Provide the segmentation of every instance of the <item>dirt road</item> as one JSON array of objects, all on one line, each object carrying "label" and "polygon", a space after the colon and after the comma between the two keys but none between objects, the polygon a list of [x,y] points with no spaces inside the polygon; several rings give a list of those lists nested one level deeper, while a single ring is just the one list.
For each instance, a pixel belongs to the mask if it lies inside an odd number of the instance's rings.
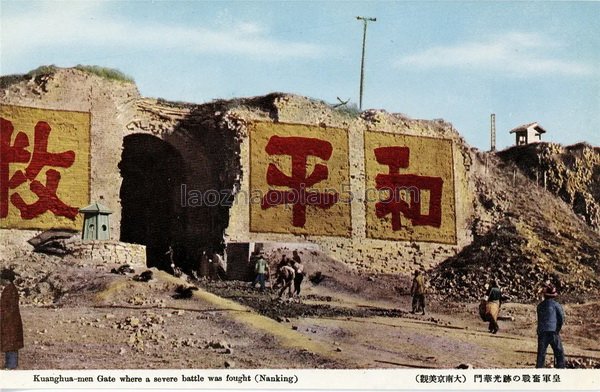
[{"label": "dirt road", "polygon": [[[466,362],[478,368],[531,368],[535,359],[535,305],[523,304],[506,304],[501,314],[514,316],[515,321],[500,321],[500,333],[492,336],[476,313],[476,304],[446,303],[431,298],[427,316],[409,315],[409,296],[403,295],[378,300],[306,282],[302,304],[277,300],[274,292],[260,293],[241,283],[203,283],[207,289],[222,294],[217,296],[203,289],[195,291],[190,299],[172,299],[176,286],[188,283],[157,270],[151,282],[135,282],[129,276],[105,274],[51,305],[44,306],[28,304],[22,306],[26,346],[20,354],[21,369],[224,368],[452,368]],[[568,358],[592,358],[588,366],[600,364],[600,344],[597,340],[598,324],[583,324],[584,317],[599,318],[599,301],[580,305],[566,305],[567,323],[562,334]]]}]

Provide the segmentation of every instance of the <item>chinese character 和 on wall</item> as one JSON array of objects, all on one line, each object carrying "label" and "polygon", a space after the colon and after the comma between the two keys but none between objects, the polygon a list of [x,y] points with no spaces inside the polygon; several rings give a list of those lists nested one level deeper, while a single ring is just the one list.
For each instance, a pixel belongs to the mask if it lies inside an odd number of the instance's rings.
[{"label": "chinese character \u548c on wall", "polygon": [[366,132],[365,139],[366,198],[366,234],[368,238],[394,240],[434,242],[456,244],[456,217],[452,142],[448,140],[386,133]]}]

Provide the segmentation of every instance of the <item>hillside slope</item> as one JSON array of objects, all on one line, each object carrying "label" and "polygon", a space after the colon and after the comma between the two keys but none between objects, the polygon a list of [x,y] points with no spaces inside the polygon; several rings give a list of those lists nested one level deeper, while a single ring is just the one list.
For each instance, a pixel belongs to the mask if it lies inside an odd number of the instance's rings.
[{"label": "hillside slope", "polygon": [[[534,172],[536,166],[518,154],[529,149],[519,149],[497,154],[479,153],[474,161],[473,181],[477,192],[474,206],[476,213],[472,224],[474,241],[455,256],[444,261],[432,273],[432,284],[439,293],[462,299],[477,299],[484,295],[484,284],[495,278],[513,299],[529,301],[538,297],[537,291],[544,282],[551,281],[559,287],[562,293],[574,298],[583,295],[596,295],[600,284],[598,277],[600,270],[600,235],[575,213],[574,209],[550,191],[538,185],[526,174]],[[573,194],[590,194],[594,187],[585,181],[576,182],[566,177],[557,177],[563,180]],[[582,162],[579,166],[581,172],[599,172],[598,163]],[[498,156],[512,157],[527,169],[525,174],[509,159],[502,160]]]},{"label": "hillside slope", "polygon": [[600,149],[583,143],[565,147],[554,143],[537,143],[528,145],[513,147],[497,153],[499,157],[507,163],[513,163],[520,169],[523,174],[561,199],[571,206],[574,212],[582,217],[596,232],[600,233]]}]

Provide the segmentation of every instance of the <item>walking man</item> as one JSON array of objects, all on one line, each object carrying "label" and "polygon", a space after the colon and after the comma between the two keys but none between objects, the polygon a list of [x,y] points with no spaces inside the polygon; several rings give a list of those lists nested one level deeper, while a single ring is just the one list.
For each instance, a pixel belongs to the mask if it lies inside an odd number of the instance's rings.
[{"label": "walking man", "polygon": [[18,366],[18,350],[24,348],[23,330],[23,326],[19,308],[19,295],[16,286],[14,285],[15,275],[14,271],[5,268],[0,274],[0,279],[4,282],[9,282],[4,288],[0,296],[0,350],[5,353],[5,369],[16,369]]},{"label": "walking man", "polygon": [[556,288],[552,285],[547,285],[543,291],[544,299],[537,307],[537,317],[538,321],[537,328],[538,342],[536,368],[544,368],[546,352],[548,345],[552,347],[555,359],[555,368],[565,368],[565,359],[564,352],[560,336],[560,332],[565,318],[564,312],[562,307],[554,298],[558,295]]},{"label": "walking man", "polygon": [[414,276],[411,289],[412,301],[412,309],[411,313],[416,313],[422,310],[422,314],[425,315],[425,283],[424,278],[420,271],[418,270],[414,272]]},{"label": "walking man", "polygon": [[498,282],[495,280],[493,280],[487,292],[486,314],[487,320],[489,323],[488,329],[492,334],[496,334],[499,330],[499,326],[497,320],[499,314],[502,296],[499,286]]}]

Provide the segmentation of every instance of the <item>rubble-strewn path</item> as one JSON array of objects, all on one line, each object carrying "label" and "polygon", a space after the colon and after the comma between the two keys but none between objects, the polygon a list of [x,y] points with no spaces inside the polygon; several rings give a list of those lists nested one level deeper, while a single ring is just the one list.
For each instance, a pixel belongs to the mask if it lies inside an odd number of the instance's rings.
[{"label": "rubble-strewn path", "polygon": [[[410,297],[398,294],[397,301],[369,299],[331,286],[306,284],[302,304],[277,300],[273,292],[260,293],[239,282],[202,282],[202,286],[221,295],[217,296],[202,289],[194,291],[191,299],[172,299],[176,286],[187,283],[162,272],[154,271],[154,279],[148,282],[135,282],[130,275],[116,275],[96,269],[95,274],[83,267],[79,273],[89,272],[89,280],[53,305],[26,304],[22,307],[26,345],[21,354],[21,369],[169,368],[403,368],[412,367],[451,368],[465,362],[477,367],[533,367],[535,352],[535,311],[533,305],[507,304],[501,314],[513,316],[514,321],[501,321],[499,335],[491,335],[476,313],[476,304],[445,303],[431,297],[429,313],[424,316],[407,314]],[[599,326],[592,321],[600,318],[599,301],[580,305],[566,305],[567,322],[562,335],[570,366],[591,367],[600,364]]]}]

